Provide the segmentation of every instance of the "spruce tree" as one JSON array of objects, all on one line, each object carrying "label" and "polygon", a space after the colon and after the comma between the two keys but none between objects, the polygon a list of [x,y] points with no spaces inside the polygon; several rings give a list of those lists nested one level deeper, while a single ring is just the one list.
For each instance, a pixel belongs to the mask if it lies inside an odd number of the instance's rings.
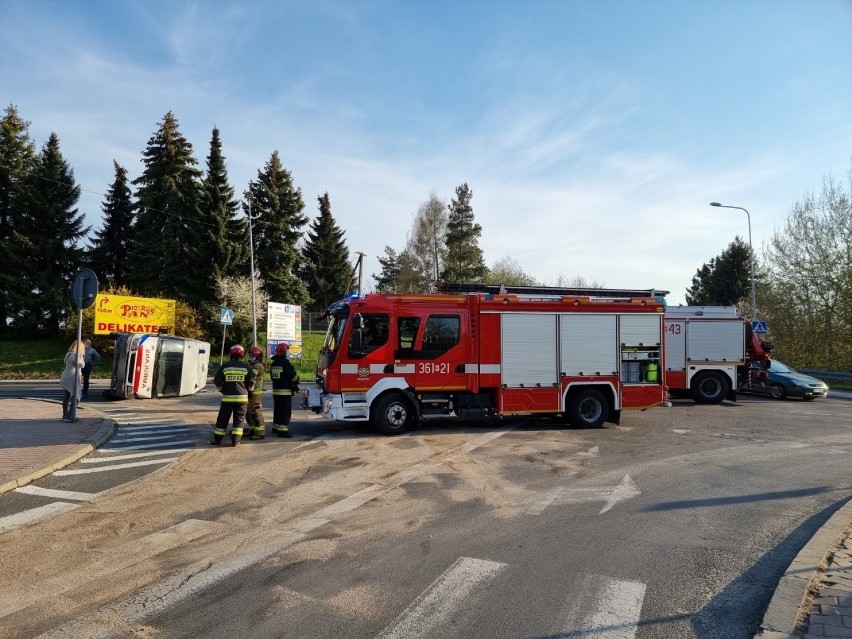
[{"label": "spruce tree", "polygon": [[210,152],[207,158],[207,172],[202,182],[203,198],[201,210],[205,226],[199,239],[199,253],[206,266],[203,281],[199,282],[207,300],[216,300],[216,280],[222,277],[249,276],[249,270],[246,266],[248,255],[248,230],[233,188],[229,182],[218,128],[213,128],[210,146]]},{"label": "spruce tree", "polygon": [[129,256],[132,246],[134,210],[126,169],[114,161],[115,178],[108,190],[102,204],[103,222],[101,229],[95,232],[88,251],[89,266],[98,276],[100,289],[115,288],[126,286],[130,267]]},{"label": "spruce tree", "polygon": [[[277,151],[274,151],[263,170],[259,171],[257,180],[250,183],[251,215],[253,221],[254,259],[256,270],[270,301],[274,302],[306,306],[310,298],[307,290],[298,275],[301,269],[301,257],[297,247],[302,227],[309,221],[302,212],[305,206],[300,189],[294,186],[291,174],[282,165]],[[249,204],[243,204],[247,214]]]},{"label": "spruce tree", "polygon": [[[13,248],[11,236],[16,224],[15,220],[21,209],[21,202],[25,189],[26,178],[33,169],[37,161],[35,145],[29,137],[29,123],[19,118],[16,106],[8,105],[0,122],[0,252],[7,257]],[[0,337],[7,332],[7,320],[13,311],[11,304],[11,291],[21,277],[25,275],[29,267],[26,261],[12,261],[7,259],[5,267],[0,270]]]},{"label": "spruce tree", "polygon": [[396,286],[402,268],[401,259],[401,255],[395,251],[392,247],[386,245],[384,249],[384,257],[378,256],[377,258],[382,269],[380,275],[373,274],[372,277],[376,283],[376,291],[379,293],[389,293],[397,291]]},{"label": "spruce tree", "polygon": [[750,247],[737,235],[734,240],[720,255],[713,258],[699,268],[692,280],[692,285],[686,292],[686,300],[688,305],[736,305],[747,306],[742,302],[750,296]]},{"label": "spruce tree", "polygon": [[16,214],[9,254],[5,256],[9,263],[24,263],[26,268],[20,279],[11,290],[13,309],[11,315],[15,328],[26,334],[58,335],[60,327],[67,319],[72,304],[69,292],[74,276],[83,264],[84,251],[77,242],[88,233],[88,227],[84,227],[84,216],[76,207],[80,194],[80,187],[75,184],[73,171],[62,156],[57,135],[52,132],[27,180],[22,209]]},{"label": "spruce tree", "polygon": [[322,312],[333,302],[343,297],[350,289],[352,282],[352,271],[349,261],[349,252],[344,239],[344,233],[338,226],[332,215],[329,196],[327,192],[318,198],[319,206],[319,215],[309,228],[303,251],[304,263],[303,276],[312,300],[310,310]]},{"label": "spruce tree", "polygon": [[131,256],[134,268],[129,274],[130,285],[144,294],[171,296],[197,307],[204,298],[205,292],[199,283],[205,281],[208,266],[198,248],[198,239],[208,230],[200,212],[201,195],[200,179],[201,171],[194,166],[198,163],[192,153],[192,146],[180,132],[174,115],[169,111],[164,117],[159,128],[150,139],[143,155],[144,172],[132,183],[137,186],[137,216],[134,231],[134,244]]},{"label": "spruce tree", "polygon": [[478,244],[482,229],[480,225],[474,222],[474,214],[471,204],[473,194],[466,182],[455,189],[455,198],[450,202],[446,238],[447,249],[441,278],[448,282],[466,283],[481,282],[487,272],[482,251]]}]

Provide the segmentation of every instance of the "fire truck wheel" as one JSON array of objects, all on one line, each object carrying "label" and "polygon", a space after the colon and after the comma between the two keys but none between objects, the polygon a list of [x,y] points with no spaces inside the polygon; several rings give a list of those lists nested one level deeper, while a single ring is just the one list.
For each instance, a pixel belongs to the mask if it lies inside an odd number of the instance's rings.
[{"label": "fire truck wheel", "polygon": [[403,433],[410,427],[413,421],[413,411],[408,401],[401,395],[397,393],[391,393],[381,398],[373,410],[373,421],[380,433],[391,436]]},{"label": "fire truck wheel", "polygon": [[699,403],[710,404],[721,403],[727,395],[728,389],[726,378],[720,373],[712,371],[707,371],[697,374],[692,383],[692,394],[695,401]]},{"label": "fire truck wheel", "polygon": [[569,417],[570,421],[574,426],[581,427],[599,427],[605,422],[609,411],[609,406],[605,398],[599,391],[591,389],[581,391],[574,396],[571,403],[569,411]]}]

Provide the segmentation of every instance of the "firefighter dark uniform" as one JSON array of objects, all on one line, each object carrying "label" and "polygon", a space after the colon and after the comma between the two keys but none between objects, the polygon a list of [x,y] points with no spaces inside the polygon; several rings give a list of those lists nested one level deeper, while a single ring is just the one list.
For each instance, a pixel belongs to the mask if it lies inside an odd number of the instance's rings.
[{"label": "firefighter dark uniform", "polygon": [[210,443],[218,446],[227,432],[229,422],[233,417],[233,425],[230,436],[232,446],[238,445],[242,437],[250,391],[255,385],[255,374],[251,367],[241,359],[244,355],[244,348],[238,344],[231,347],[230,352],[230,361],[221,365],[214,377],[214,385],[222,394],[221,404],[214,429],[214,436]]},{"label": "firefighter dark uniform", "polygon": [[263,412],[264,381],[265,369],[262,362],[263,358],[263,351],[258,347],[254,346],[249,349],[249,364],[255,374],[255,383],[254,388],[250,391],[247,411],[248,437],[253,440],[259,440],[265,438],[265,420]]},{"label": "firefighter dark uniform", "polygon": [[298,392],[299,376],[287,358],[288,344],[280,342],[276,347],[275,355],[272,359],[270,365],[270,377],[272,381],[272,389],[274,409],[272,430],[280,437],[291,437],[289,427],[292,411],[292,399],[294,392]]}]

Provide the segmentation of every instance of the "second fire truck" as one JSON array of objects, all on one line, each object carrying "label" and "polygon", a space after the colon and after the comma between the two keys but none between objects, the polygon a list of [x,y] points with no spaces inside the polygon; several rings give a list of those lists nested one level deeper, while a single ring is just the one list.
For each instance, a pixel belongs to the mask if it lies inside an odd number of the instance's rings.
[{"label": "second fire truck", "polygon": [[759,386],[764,383],[765,374],[754,371],[750,366],[751,361],[760,362],[765,370],[769,368],[771,345],[760,341],[743,315],[733,306],[683,306],[668,308],[665,315],[665,329],[666,333],[664,364],[666,383],[672,393],[689,394],[696,402],[709,404],[722,402],[726,398],[733,400],[738,388]]},{"label": "second fire truck", "polygon": [[644,290],[478,287],[474,293],[467,288],[431,294],[371,294],[346,298],[327,309],[330,323],[318,360],[317,375],[323,414],[330,419],[372,423],[385,435],[402,433],[422,418],[451,415],[470,417],[526,415],[561,415],[577,426],[596,427],[606,422],[618,423],[621,411],[663,405],[667,399],[662,375],[663,323],[666,291]]}]

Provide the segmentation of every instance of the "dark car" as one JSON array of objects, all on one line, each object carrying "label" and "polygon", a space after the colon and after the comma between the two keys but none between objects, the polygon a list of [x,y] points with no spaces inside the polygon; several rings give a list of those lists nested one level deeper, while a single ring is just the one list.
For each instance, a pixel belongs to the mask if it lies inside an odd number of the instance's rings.
[{"label": "dark car", "polygon": [[[828,393],[828,385],[818,379],[798,372],[777,360],[772,360],[768,372],[768,377],[762,380],[762,384],[754,384],[749,388],[744,390],[768,394],[777,399],[782,399],[786,397],[795,397],[810,400],[819,397],[826,397]],[[751,363],[754,370],[761,372],[768,371],[760,362],[755,361]]]}]

